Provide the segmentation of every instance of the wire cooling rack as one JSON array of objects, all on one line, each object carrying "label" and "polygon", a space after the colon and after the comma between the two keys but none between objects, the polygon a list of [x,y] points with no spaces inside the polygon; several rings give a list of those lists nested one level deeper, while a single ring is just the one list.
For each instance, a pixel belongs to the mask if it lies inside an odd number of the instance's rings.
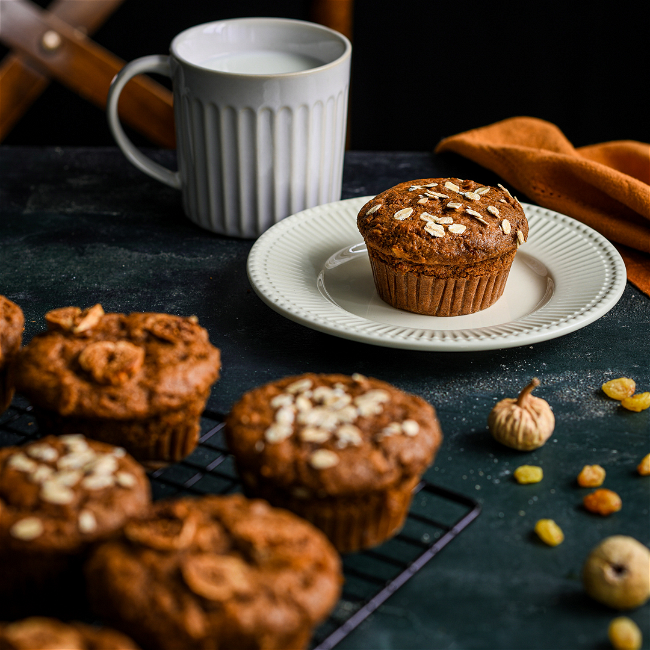
[{"label": "wire cooling rack", "polygon": [[[404,527],[398,535],[376,548],[343,556],[343,565],[345,580],[342,596],[328,619],[315,631],[310,650],[330,650],[354,629],[471,523],[480,514],[480,506],[475,500],[423,481],[415,489],[411,508]],[[155,471],[149,474],[154,499],[181,495],[225,494],[241,491],[241,484],[223,437],[223,415],[210,411],[205,411],[201,420],[201,433],[198,448],[183,461]],[[0,416],[0,447],[23,444],[40,436],[29,402],[17,396],[7,411]]]}]

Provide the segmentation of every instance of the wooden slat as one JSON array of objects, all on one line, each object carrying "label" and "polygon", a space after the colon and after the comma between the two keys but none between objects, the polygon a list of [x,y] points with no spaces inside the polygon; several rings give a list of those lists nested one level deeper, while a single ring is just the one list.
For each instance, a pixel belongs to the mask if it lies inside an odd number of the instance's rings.
[{"label": "wooden slat", "polygon": [[353,0],[312,0],[311,17],[313,21],[335,30],[345,35],[348,39],[352,40],[353,22]]},{"label": "wooden slat", "polygon": [[[62,20],[24,0],[13,0],[3,3],[3,15],[0,24],[0,39],[27,59],[34,68],[43,70],[46,74],[58,80],[76,93],[95,104],[104,110],[110,81],[124,65],[123,61],[85,36],[83,32],[72,27]],[[121,95],[119,107],[121,119],[159,145],[170,148],[175,147],[172,95],[166,88],[146,77],[141,76],[128,83]],[[61,38],[61,45],[52,52],[41,48],[41,36],[49,30],[56,32]]]},{"label": "wooden slat", "polygon": [[[353,31],[354,0],[312,0],[311,11],[311,21],[318,23],[335,30],[342,34],[352,41]],[[351,141],[351,125],[348,119],[346,130],[345,150],[350,149]],[[348,101],[348,113],[351,99],[349,94]]]},{"label": "wooden slat", "polygon": [[46,88],[49,83],[48,77],[31,67],[23,56],[11,52],[3,60],[0,70],[0,142],[4,139],[14,125]]},{"label": "wooden slat", "polygon": [[[0,142],[6,137],[16,123],[50,83],[48,77],[34,68],[24,56],[11,52],[0,62]],[[88,34],[93,34],[121,4],[125,0],[55,0],[48,7],[48,11],[72,26],[82,29]]]}]

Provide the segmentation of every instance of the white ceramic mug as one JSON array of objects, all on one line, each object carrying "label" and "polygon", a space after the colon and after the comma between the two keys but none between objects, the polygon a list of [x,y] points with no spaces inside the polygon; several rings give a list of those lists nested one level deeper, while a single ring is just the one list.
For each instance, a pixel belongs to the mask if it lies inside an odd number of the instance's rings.
[{"label": "white ceramic mug", "polygon": [[[331,29],[303,21],[273,18],[246,18],[217,21],[189,28],[173,38],[169,55],[144,56],[127,64],[113,80],[108,95],[107,110],[109,125],[120,148],[134,165],[157,180],[182,190],[184,211],[193,222],[216,233],[239,237],[256,237],[283,218],[300,210],[340,199],[346,127],[351,50],[349,39]],[[121,89],[132,77],[146,72],[155,72],[172,77],[177,144],[178,172],[169,171],[140,152],[125,135],[116,112]]]}]

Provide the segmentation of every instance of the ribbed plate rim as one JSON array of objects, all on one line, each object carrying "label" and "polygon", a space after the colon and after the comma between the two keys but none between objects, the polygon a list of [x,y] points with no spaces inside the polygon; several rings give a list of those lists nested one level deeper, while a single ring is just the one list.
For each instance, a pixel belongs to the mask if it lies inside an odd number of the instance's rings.
[{"label": "ribbed plate rim", "polygon": [[[247,268],[249,280],[254,290],[264,303],[288,319],[313,329],[339,337],[385,347],[431,351],[470,351],[499,349],[527,345],[559,337],[582,328],[603,316],[618,302],[625,288],[626,274],[624,262],[615,247],[604,237],[588,226],[558,212],[522,202],[530,225],[530,234],[526,249],[557,273],[571,273],[574,280],[596,269],[605,275],[601,286],[579,295],[560,282],[549,301],[532,313],[509,322],[482,328],[451,330],[417,329],[381,323],[357,316],[324,298],[317,288],[318,264],[312,263],[315,255],[325,259],[345,246],[356,244],[362,240],[356,226],[356,216],[360,208],[373,197],[367,196],[338,201],[310,208],[290,216],[273,226],[256,241],[248,255]],[[535,239],[535,232],[556,225],[556,235],[551,239]]]}]

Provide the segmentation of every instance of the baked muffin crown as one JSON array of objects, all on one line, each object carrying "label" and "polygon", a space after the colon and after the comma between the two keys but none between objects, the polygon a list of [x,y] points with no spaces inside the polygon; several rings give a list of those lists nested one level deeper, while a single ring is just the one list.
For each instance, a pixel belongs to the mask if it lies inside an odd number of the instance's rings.
[{"label": "baked muffin crown", "polygon": [[342,496],[383,489],[422,474],[431,462],[443,438],[433,407],[420,397],[408,394],[382,381],[360,375],[320,374],[308,373],[300,376],[285,378],[247,392],[233,408],[226,421],[226,437],[241,470],[267,479],[294,492],[302,490],[305,496]]},{"label": "baked muffin crown", "polygon": [[32,341],[19,352],[14,363],[16,388],[37,405],[67,416],[116,418],[120,419],[145,417],[181,407],[187,400],[206,393],[219,375],[220,351],[209,343],[207,331],[198,325],[196,318],[153,313],[104,313],[100,304],[83,311],[77,307],[65,307],[48,312],[45,317],[49,330],[33,337]]},{"label": "baked muffin crown", "polygon": [[136,644],[122,634],[112,629],[91,626],[86,624],[76,622],[64,623],[56,619],[43,617],[32,617],[9,623],[0,623],[0,648],[8,650],[58,650],[64,648],[68,650],[138,650]]},{"label": "baked muffin crown", "polygon": [[11,404],[14,393],[13,379],[10,375],[11,363],[21,346],[24,323],[24,316],[20,307],[0,294],[0,414]]},{"label": "baked muffin crown", "polygon": [[144,514],[150,503],[150,485],[143,468],[121,448],[90,440],[78,435],[49,436],[21,447],[8,447],[0,450],[0,552],[19,550],[26,552],[49,551],[76,552],[92,542],[105,538],[121,527],[129,518]]},{"label": "baked muffin crown", "polygon": [[99,546],[90,557],[86,570],[95,607],[127,629],[135,628],[158,647],[205,647],[198,642],[202,637],[214,635],[222,639],[243,639],[275,637],[306,626],[310,628],[324,619],[338,599],[342,580],[339,556],[321,532],[291,513],[271,507],[264,501],[247,499],[239,494],[224,496],[191,497],[155,502],[148,517],[128,523],[121,536]]},{"label": "baked muffin crown", "polygon": [[388,256],[414,264],[431,265],[470,264],[491,259],[514,249],[526,241],[528,236],[528,225],[523,209],[517,200],[502,185],[497,188],[481,185],[473,181],[454,178],[418,179],[401,183],[379,194],[363,206],[357,218],[357,225],[368,246]]},{"label": "baked muffin crown", "polygon": [[9,356],[17,351],[21,344],[24,321],[24,317],[21,308],[4,296],[0,295],[0,368],[3,366]]}]

